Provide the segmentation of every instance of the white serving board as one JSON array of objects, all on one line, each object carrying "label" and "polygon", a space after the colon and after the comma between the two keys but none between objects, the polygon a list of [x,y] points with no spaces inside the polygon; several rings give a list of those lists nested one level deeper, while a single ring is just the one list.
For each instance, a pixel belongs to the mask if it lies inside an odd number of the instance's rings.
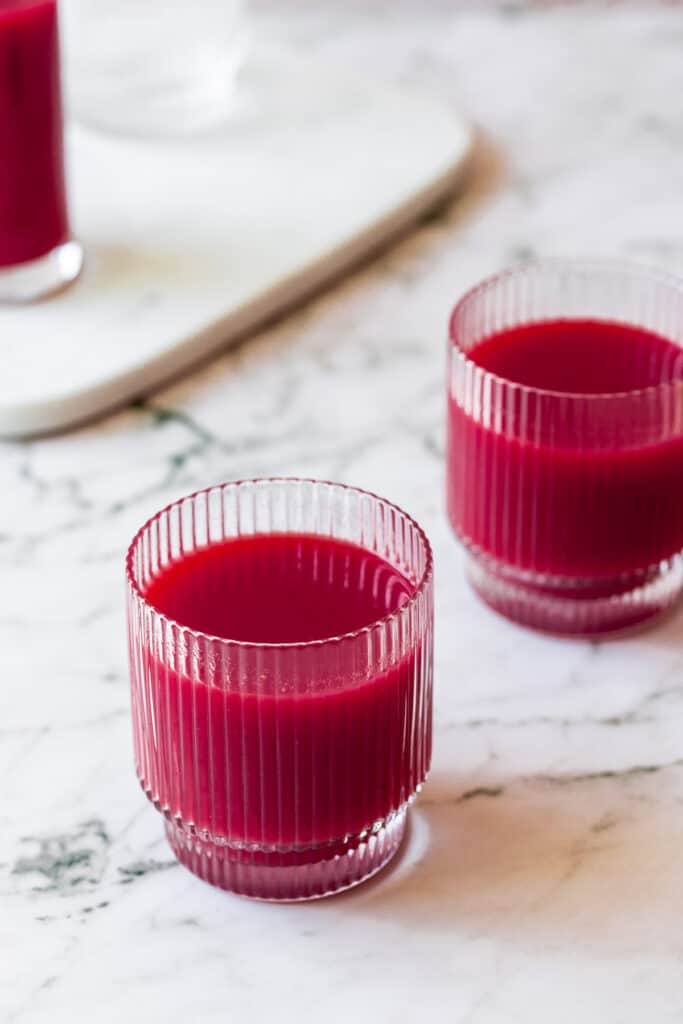
[{"label": "white serving board", "polygon": [[136,142],[73,129],[69,136],[74,223],[87,252],[84,274],[73,288],[48,302],[0,309],[0,436],[17,438],[66,428],[150,390],[309,295],[445,199],[456,187],[472,140],[468,127],[441,99],[421,94],[408,86],[377,84],[306,68],[272,81],[264,94],[212,138],[167,142]]}]

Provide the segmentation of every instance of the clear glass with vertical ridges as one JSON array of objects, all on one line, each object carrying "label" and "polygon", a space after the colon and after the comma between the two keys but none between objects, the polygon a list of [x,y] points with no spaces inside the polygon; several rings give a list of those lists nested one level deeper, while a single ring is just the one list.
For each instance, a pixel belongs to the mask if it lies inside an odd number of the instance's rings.
[{"label": "clear glass with vertical ridges", "polygon": [[[431,547],[419,526],[397,507],[369,493],[334,484],[290,478],[227,483],[182,499],[154,516],[134,538],[127,556],[128,616],[134,743],[137,773],[145,793],[165,818],[166,835],[179,861],[213,885],[250,897],[273,900],[311,900],[357,884],[380,870],[398,850],[405,831],[407,808],[426,778],[431,759],[432,717],[433,587]],[[319,640],[273,644],[236,641],[200,632],[162,614],[146,597],[155,579],[195,553],[231,539],[286,534],[349,542],[394,567],[410,585],[409,595],[401,607],[362,628]]]},{"label": "clear glass with vertical ridges", "polygon": [[[468,552],[468,575],[476,591],[497,611],[524,625],[565,634],[594,634],[631,627],[670,607],[683,590],[683,374],[670,364],[683,358],[683,282],[657,271],[611,263],[548,262],[527,264],[490,278],[467,293],[454,309],[450,325],[448,389],[447,499],[450,522]],[[669,364],[647,370],[656,381],[643,388],[595,393],[575,393],[525,386],[487,371],[472,358],[472,351],[484,341],[508,329],[573,320],[623,325],[653,334],[667,345]]]}]

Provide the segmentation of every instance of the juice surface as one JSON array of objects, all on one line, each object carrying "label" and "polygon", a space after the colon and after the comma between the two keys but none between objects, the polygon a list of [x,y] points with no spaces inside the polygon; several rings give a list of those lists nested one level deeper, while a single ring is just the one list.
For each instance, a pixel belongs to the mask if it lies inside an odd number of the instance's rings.
[{"label": "juice surface", "polygon": [[559,320],[528,324],[497,333],[477,345],[469,354],[473,362],[492,373],[521,385],[564,393],[591,395],[630,391],[651,386],[683,377],[683,349],[667,339],[638,327],[604,321],[580,320]]},{"label": "juice surface", "polygon": [[294,643],[325,639],[359,629],[396,610],[408,599],[414,588],[402,574],[376,555],[350,543],[325,537],[285,534],[245,536],[201,549],[166,569],[151,585],[145,597],[160,611],[186,627],[229,640],[256,643]]}]

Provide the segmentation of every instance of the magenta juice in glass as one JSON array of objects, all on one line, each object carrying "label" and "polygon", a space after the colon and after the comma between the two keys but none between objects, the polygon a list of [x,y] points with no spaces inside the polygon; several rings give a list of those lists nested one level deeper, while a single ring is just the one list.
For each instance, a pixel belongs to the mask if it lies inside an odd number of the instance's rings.
[{"label": "magenta juice in glass", "polygon": [[451,522],[468,549],[470,578],[478,591],[495,609],[524,624],[559,632],[598,633],[635,624],[668,607],[681,591],[683,576],[683,284],[659,274],[616,266],[547,264],[519,268],[488,281],[465,296],[455,309],[451,324],[448,465],[448,505]]},{"label": "magenta juice in glass", "polygon": [[431,556],[424,534],[402,512],[370,495],[333,485],[283,480],[226,485],[184,500],[151,521],[135,539],[128,559],[135,746],[139,777],[150,798],[166,814],[168,838],[179,859],[207,881],[247,895],[273,899],[311,898],[353,885],[379,870],[397,850],[405,827],[406,807],[426,777],[431,755],[431,655],[432,633]]},{"label": "magenta juice in glass", "polygon": [[62,99],[57,0],[0,0],[0,301],[21,301],[39,297],[70,282],[80,270],[82,256],[78,244],[71,241],[65,179]]}]

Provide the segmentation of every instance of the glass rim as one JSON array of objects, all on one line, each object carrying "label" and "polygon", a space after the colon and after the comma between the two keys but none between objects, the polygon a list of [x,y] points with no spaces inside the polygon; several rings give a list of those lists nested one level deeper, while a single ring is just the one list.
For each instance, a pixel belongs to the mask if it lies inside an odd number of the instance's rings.
[{"label": "glass rim", "polygon": [[[456,334],[456,320],[467,304],[486,290],[503,281],[518,276],[522,276],[533,270],[553,269],[569,271],[593,270],[597,273],[612,272],[645,280],[655,281],[679,293],[683,302],[683,277],[648,265],[635,263],[624,260],[594,260],[541,258],[526,261],[490,274],[466,290],[456,303],[450,315],[448,324],[449,346],[481,379],[514,390],[521,395],[554,400],[561,399],[592,404],[649,398],[655,396],[683,390],[683,377],[640,388],[611,392],[598,392],[590,393],[547,389],[519,383],[481,367],[471,358],[468,351],[461,346]],[[556,317],[564,321],[590,319],[590,317]],[[542,323],[544,320],[527,320],[522,323]],[[612,321],[629,325],[632,320]],[[594,320],[607,322],[604,317],[595,317]],[[665,335],[659,335],[665,340],[670,341]]]},{"label": "glass rim", "polygon": [[[167,504],[146,520],[135,533],[128,547],[125,560],[125,573],[129,591],[142,607],[148,609],[157,620],[177,629],[197,641],[207,641],[234,649],[277,651],[302,651],[353,640],[372,633],[404,618],[418,602],[426,591],[433,577],[433,551],[427,535],[418,522],[398,505],[369,490],[328,480],[304,477],[273,476],[268,477],[244,478],[198,489]],[[137,547],[145,531],[163,515],[187,502],[209,493],[249,485],[270,485],[279,484],[309,484],[338,489],[370,498],[397,512],[416,531],[425,553],[425,565],[422,573],[407,601],[397,609],[357,629],[330,636],[307,641],[298,641],[274,643],[236,640],[193,629],[166,615],[145,597],[133,569],[133,561]]]}]

